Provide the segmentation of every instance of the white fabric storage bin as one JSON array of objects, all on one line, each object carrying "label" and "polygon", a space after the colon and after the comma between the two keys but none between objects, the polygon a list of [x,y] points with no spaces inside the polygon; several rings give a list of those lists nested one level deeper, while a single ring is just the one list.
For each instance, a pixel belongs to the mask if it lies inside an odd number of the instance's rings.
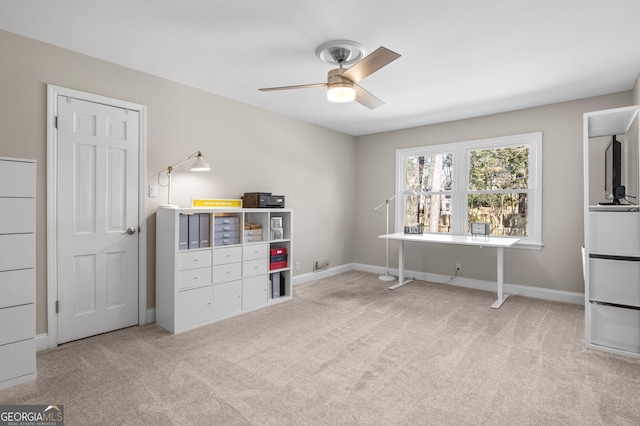
[{"label": "white fabric storage bin", "polygon": [[636,353],[640,353],[640,310],[619,307],[606,305],[592,304],[590,314],[590,339],[592,344],[600,345],[606,347]]},{"label": "white fabric storage bin", "polygon": [[590,253],[596,253],[621,256],[640,256],[640,217],[640,213],[636,212],[589,212],[590,228],[589,232],[590,240]]},{"label": "white fabric storage bin", "polygon": [[606,259],[590,258],[590,299],[610,303],[640,307],[640,261],[630,261]]}]

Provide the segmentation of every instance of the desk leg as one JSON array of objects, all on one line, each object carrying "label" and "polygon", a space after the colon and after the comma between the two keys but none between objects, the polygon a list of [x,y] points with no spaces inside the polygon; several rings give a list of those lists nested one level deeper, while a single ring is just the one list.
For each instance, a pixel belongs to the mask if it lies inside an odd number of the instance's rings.
[{"label": "desk leg", "polygon": [[490,306],[496,309],[501,307],[501,306],[507,299],[510,296],[503,293],[503,268],[504,264],[503,251],[503,247],[497,247],[497,291],[498,299]]},{"label": "desk leg", "polygon": [[394,285],[389,287],[389,289],[395,289],[400,287],[412,281],[413,280],[404,280],[404,241],[400,240],[399,243],[399,255],[398,266],[399,270],[398,279],[398,283]]}]

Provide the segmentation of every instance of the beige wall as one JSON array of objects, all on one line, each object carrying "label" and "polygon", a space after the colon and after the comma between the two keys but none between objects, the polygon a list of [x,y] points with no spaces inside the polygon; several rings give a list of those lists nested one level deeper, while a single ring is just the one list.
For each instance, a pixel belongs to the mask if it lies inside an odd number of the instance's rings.
[{"label": "beige wall", "polygon": [[[394,191],[395,149],[537,131],[543,131],[543,240],[545,247],[541,250],[509,250],[506,256],[505,281],[511,283],[577,292],[582,292],[579,249],[582,243],[582,113],[638,103],[640,88],[624,93],[478,118],[356,138],[269,112],[172,82],[5,32],[0,31],[0,94],[0,130],[0,156],[38,159],[37,242],[37,334],[47,332],[46,289],[46,83],[148,105],[147,184],[156,184],[155,173],[201,149],[214,170],[206,175],[174,171],[173,201],[185,206],[194,197],[236,198],[246,191],[268,191],[287,196],[287,206],[295,209],[295,260],[301,263],[299,274],[310,273],[314,258],[329,256],[332,266],[353,263],[384,265],[384,243],[375,237],[384,231],[384,216],[379,216],[371,210]],[[408,268],[449,275],[455,262],[463,263],[463,277],[495,280],[495,252],[468,248],[439,247],[427,255],[424,247],[408,250]],[[159,199],[147,199],[148,255],[148,307],[155,307],[155,209],[166,197],[166,190],[161,187]],[[392,243],[392,265],[396,264],[395,247]]]},{"label": "beige wall", "polygon": [[[605,96],[423,127],[356,137],[356,219],[355,261],[362,264],[379,265],[384,264],[384,242],[375,238],[385,230],[384,215],[379,216],[371,210],[395,191],[395,153],[396,149],[541,131],[543,135],[543,248],[539,250],[510,249],[505,251],[505,279],[507,283],[582,293],[583,287],[580,248],[583,243],[583,171],[582,167],[583,113],[628,105],[632,104],[632,92],[626,92]],[[496,280],[495,250],[466,247],[411,245],[406,251],[407,269],[446,275],[454,273],[456,263],[463,263],[461,276],[481,280]],[[397,267],[397,244],[391,243],[390,264]]]},{"label": "beige wall", "polygon": [[635,82],[635,84],[633,90],[633,100],[632,104],[635,105],[640,105],[640,73],[639,73]]},{"label": "beige wall", "polygon": [[[0,156],[38,159],[37,200],[37,334],[47,333],[46,254],[46,84],[52,84],[146,105],[148,109],[148,184],[156,183],[155,173],[183,159],[196,150],[202,150],[214,170],[206,174],[187,173],[187,168],[176,170],[172,186],[174,203],[187,206],[192,197],[238,198],[245,192],[267,191],[286,196],[286,206],[294,209],[295,260],[301,263],[299,274],[311,272],[313,258],[329,257],[333,266],[353,262],[353,207],[355,172],[355,146],[353,137],[292,119],[162,79],[5,32],[0,31],[0,130]],[[161,187],[159,199],[148,199],[147,219],[148,239],[148,307],[155,307],[155,234],[155,208],[166,198],[166,190]]]}]

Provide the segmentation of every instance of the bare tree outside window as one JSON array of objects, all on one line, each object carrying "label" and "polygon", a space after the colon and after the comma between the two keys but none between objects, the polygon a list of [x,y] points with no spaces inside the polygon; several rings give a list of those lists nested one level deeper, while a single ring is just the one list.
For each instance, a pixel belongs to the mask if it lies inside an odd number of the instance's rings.
[{"label": "bare tree outside window", "polygon": [[418,195],[401,197],[396,204],[395,229],[400,230],[405,226],[422,226],[424,232],[457,235],[470,235],[470,223],[475,222],[489,222],[492,236],[517,236],[521,247],[538,248],[542,246],[542,132],[537,132],[457,142],[430,145],[396,150],[397,192],[409,187]]},{"label": "bare tree outside window", "polygon": [[452,187],[452,153],[442,153],[429,155],[411,156],[406,158],[406,185],[414,190],[419,195],[411,197],[406,197],[405,223],[412,225],[423,225],[425,232],[451,232],[451,213],[452,209],[450,192]]}]

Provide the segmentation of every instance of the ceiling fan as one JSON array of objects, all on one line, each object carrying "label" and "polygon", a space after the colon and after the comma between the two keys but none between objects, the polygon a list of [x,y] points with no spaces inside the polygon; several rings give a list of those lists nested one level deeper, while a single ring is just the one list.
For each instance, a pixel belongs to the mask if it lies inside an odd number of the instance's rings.
[{"label": "ceiling fan", "polygon": [[[327,83],[321,83],[265,88],[260,88],[259,91],[271,91],[320,87],[327,87],[327,96],[329,101],[336,102],[347,102],[355,100],[369,109],[374,109],[384,104],[384,102],[357,84],[362,80],[402,56],[382,46],[365,57],[365,51],[363,46],[355,42],[340,40],[325,43],[316,49],[316,54],[321,60],[333,64],[337,64],[338,68],[328,71]],[[347,69],[343,66],[351,64],[355,64]]]}]

